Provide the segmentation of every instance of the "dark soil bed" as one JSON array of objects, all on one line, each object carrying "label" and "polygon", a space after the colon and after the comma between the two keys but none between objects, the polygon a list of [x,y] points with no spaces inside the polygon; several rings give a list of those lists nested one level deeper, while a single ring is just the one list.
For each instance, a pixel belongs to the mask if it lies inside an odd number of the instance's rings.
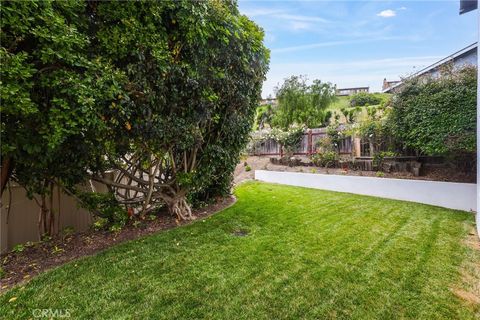
[{"label": "dark soil bed", "polygon": [[[274,164],[270,163],[270,157],[266,156],[251,156],[238,165],[235,171],[235,182],[238,183],[244,180],[254,179],[254,170],[260,170],[281,171],[326,174],[359,176],[374,177],[378,177],[377,171],[345,170],[338,168],[332,168],[326,169],[322,167],[309,166],[303,165],[291,167],[286,165]],[[422,168],[420,176],[415,176],[409,172],[403,172],[381,173],[381,177],[388,178],[424,180],[469,183],[476,183],[476,175],[474,172],[466,173],[444,166],[426,166]],[[308,158],[304,157],[301,161],[308,162]],[[247,165],[251,170],[246,172]]]},{"label": "dark soil bed", "polygon": [[[119,243],[131,240],[163,230],[172,228],[191,222],[179,222],[172,216],[165,212],[161,212],[155,220],[143,220],[135,226],[131,223],[118,232],[102,231],[89,231],[56,238],[49,241],[35,244],[31,246],[26,246],[22,252],[12,252],[1,255],[1,266],[4,273],[0,281],[0,293],[20,283],[27,281],[36,275],[44,271],[76,259],[96,253]],[[215,203],[203,208],[194,211],[195,216],[199,219],[204,218],[230,206],[235,202],[235,198],[231,196],[226,198],[220,199]]]}]

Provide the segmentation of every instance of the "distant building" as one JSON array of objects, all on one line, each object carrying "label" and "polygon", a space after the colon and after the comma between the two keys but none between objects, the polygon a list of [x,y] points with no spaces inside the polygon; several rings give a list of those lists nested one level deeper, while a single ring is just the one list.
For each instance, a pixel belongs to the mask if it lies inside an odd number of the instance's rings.
[{"label": "distant building", "polygon": [[272,98],[268,97],[270,98],[262,99],[260,101],[260,105],[268,105],[277,106],[278,104],[278,103],[276,98]]},{"label": "distant building", "polygon": [[[478,43],[474,43],[458,51],[423,69],[417,72],[408,78],[414,77],[425,76],[435,77],[433,78],[440,77],[440,70],[445,66],[449,64],[453,64],[453,68],[460,68],[468,65],[472,65],[477,66]],[[387,93],[394,93],[400,89],[402,85],[403,81],[388,81],[384,79],[382,92]]]},{"label": "distant building", "polygon": [[348,96],[362,92],[364,92],[368,93],[369,91],[369,87],[355,87],[353,88],[348,88],[336,89],[336,95],[339,96]]},{"label": "distant building", "polygon": [[387,92],[384,90],[388,90],[387,89],[392,87],[400,83],[402,81],[388,81],[386,80],[388,79],[384,78],[382,87],[382,91],[385,92]]}]

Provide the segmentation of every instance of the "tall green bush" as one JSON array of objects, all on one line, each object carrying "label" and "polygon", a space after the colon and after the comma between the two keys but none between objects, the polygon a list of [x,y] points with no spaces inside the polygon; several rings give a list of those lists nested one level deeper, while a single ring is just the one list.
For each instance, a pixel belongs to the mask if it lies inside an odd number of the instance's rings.
[{"label": "tall green bush", "polygon": [[105,126],[100,110],[110,105],[121,90],[122,74],[110,66],[108,61],[100,57],[92,59],[94,40],[88,36],[93,23],[88,16],[86,2],[70,1],[2,1],[0,25],[1,29],[0,67],[1,79],[1,125],[2,191],[11,177],[26,189],[29,197],[36,193],[40,195],[38,202],[42,208],[39,223],[40,233],[46,232],[51,233],[54,225],[53,211],[48,212],[46,201],[54,183],[64,186],[71,186],[86,179],[88,170],[98,169],[97,160],[103,152],[101,137]]},{"label": "tall green bush", "polygon": [[377,93],[373,93],[361,92],[356,94],[355,94],[350,97],[350,106],[353,107],[369,106],[382,104],[383,103],[387,100],[388,100],[388,95]]},{"label": "tall green bush", "polygon": [[[2,115],[2,188],[4,172],[8,172],[31,193],[48,194],[53,182],[68,189],[77,183],[91,177],[108,185],[118,203],[131,211],[145,213],[163,203],[180,218],[192,218],[187,199],[204,198],[228,192],[233,171],[252,125],[262,85],[268,66],[268,51],[263,45],[263,31],[239,12],[235,2],[209,1],[139,1],[117,2],[59,1],[2,3],[1,35]],[[121,174],[113,180],[103,173],[112,169]]]},{"label": "tall green bush", "polygon": [[467,153],[474,153],[476,149],[476,110],[477,72],[475,67],[468,66],[457,70],[450,68],[443,70],[440,78],[417,77],[405,81],[401,91],[392,100],[393,111],[391,118],[391,124],[395,135],[406,147],[414,149],[428,155],[447,155]]}]

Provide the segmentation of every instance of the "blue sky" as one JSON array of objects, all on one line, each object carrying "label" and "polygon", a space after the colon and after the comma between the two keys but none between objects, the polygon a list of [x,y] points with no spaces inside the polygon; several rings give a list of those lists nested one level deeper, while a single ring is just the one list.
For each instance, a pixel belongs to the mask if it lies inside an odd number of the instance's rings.
[{"label": "blue sky", "polygon": [[240,11],[252,19],[265,30],[265,44],[271,51],[270,69],[263,87],[262,96],[274,95],[274,87],[291,75],[306,75],[310,80],[315,79],[334,83],[339,87],[362,86],[370,86],[371,91],[379,91],[385,77],[389,80],[397,80],[463,48],[476,41],[478,36],[477,11],[459,16],[459,0],[445,1],[278,1],[259,1],[239,0]]}]

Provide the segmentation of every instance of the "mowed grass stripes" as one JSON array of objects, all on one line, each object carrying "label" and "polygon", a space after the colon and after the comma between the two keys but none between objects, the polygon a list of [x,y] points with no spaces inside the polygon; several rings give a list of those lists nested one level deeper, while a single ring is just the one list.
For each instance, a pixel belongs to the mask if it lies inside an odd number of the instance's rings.
[{"label": "mowed grass stripes", "polygon": [[251,182],[236,188],[238,202],[233,206],[205,220],[116,246],[95,256],[73,262],[41,275],[24,286],[16,288],[0,296],[0,318],[19,319],[32,318],[33,309],[68,309],[73,319],[302,319],[473,319],[479,316],[479,306],[460,299],[452,290],[462,284],[462,269],[465,263],[480,265],[480,254],[464,242],[474,223],[473,214],[413,203],[310,189]]}]

